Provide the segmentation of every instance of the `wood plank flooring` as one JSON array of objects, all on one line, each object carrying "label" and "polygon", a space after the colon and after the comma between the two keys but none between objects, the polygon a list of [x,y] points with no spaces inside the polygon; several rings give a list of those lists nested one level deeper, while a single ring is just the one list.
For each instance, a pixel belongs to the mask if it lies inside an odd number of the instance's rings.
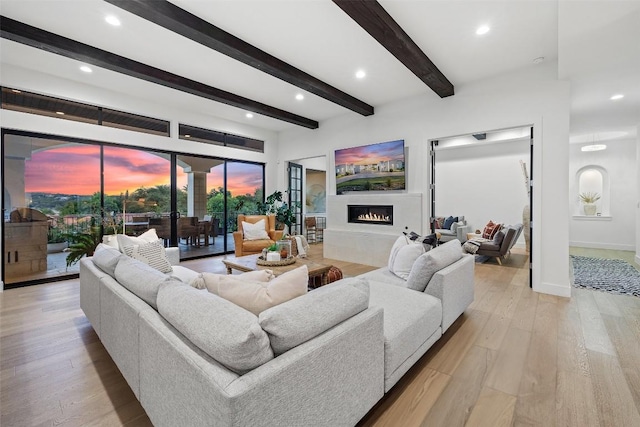
[{"label": "wood plank flooring", "polygon": [[[573,298],[567,299],[534,293],[528,286],[526,255],[515,252],[501,267],[492,261],[476,265],[476,298],[471,307],[360,422],[360,426],[497,426],[523,425],[550,426],[640,426],[640,298],[573,289]],[[146,415],[80,309],[78,279],[10,290],[0,293],[0,426],[151,426]],[[367,266],[322,258],[321,244],[311,246],[310,258],[339,266],[346,275],[356,275],[373,269]],[[226,272],[220,257],[184,262],[196,271]]]}]

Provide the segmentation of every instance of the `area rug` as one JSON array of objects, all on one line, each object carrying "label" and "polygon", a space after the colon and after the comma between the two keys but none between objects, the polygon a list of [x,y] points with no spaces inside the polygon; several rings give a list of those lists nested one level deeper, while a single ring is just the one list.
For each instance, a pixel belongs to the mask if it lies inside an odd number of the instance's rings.
[{"label": "area rug", "polygon": [[631,295],[640,297],[640,273],[630,264],[623,260],[615,259],[603,259],[571,255],[574,272],[574,286],[582,288],[594,289],[619,294]]}]

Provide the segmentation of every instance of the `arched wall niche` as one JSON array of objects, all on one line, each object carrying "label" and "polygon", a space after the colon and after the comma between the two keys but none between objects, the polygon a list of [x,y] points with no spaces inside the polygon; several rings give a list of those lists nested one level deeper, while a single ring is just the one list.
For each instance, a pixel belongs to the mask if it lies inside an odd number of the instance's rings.
[{"label": "arched wall niche", "polygon": [[601,216],[610,216],[610,183],[608,171],[604,167],[596,165],[586,165],[577,171],[575,179],[575,184],[577,192],[575,206],[575,215],[584,215],[583,206],[579,195],[583,193],[596,193],[600,195],[600,199],[596,203],[597,208],[596,215]]}]

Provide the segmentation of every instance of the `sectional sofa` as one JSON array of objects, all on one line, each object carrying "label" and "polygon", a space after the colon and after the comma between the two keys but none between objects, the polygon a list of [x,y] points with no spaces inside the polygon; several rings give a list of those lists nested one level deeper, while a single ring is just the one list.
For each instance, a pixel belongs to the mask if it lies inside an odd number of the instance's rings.
[{"label": "sectional sofa", "polygon": [[257,316],[205,290],[195,289],[187,284],[197,273],[175,265],[170,273],[162,273],[111,248],[102,248],[91,258],[81,259],[80,288],[81,306],[102,342],[152,421],[156,426],[354,426],[438,339],[473,300],[473,257],[461,253],[458,241],[431,250],[436,265],[441,265],[448,250],[456,260],[432,274],[424,292],[405,288],[407,283],[384,268],[353,278],[346,278],[264,311]]}]

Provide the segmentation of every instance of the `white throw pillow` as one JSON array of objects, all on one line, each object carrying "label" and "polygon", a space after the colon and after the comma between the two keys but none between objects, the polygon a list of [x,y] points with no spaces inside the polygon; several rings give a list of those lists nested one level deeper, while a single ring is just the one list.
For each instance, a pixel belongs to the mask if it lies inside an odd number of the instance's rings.
[{"label": "white throw pillow", "polygon": [[130,245],[124,247],[125,254],[150,266],[163,273],[168,273],[172,271],[172,267],[167,257],[165,249],[162,242],[158,240],[157,241],[142,244]]},{"label": "white throw pillow", "polygon": [[242,225],[244,234],[244,240],[258,240],[269,239],[269,236],[265,228],[265,219],[263,218],[255,223],[251,223],[242,221]]},{"label": "white throw pillow", "polygon": [[137,237],[124,235],[125,234],[118,234],[117,237],[118,247],[121,252],[125,253],[124,249],[126,246],[141,245],[147,243],[157,242],[159,239],[155,229],[149,229],[149,230]]},{"label": "white throw pillow", "polygon": [[400,235],[397,239],[391,249],[388,261],[388,267],[390,271],[393,271],[393,265],[397,254],[400,249],[401,248],[411,243],[411,241],[406,235]]},{"label": "white throw pillow", "polygon": [[442,269],[459,260],[462,256],[461,244],[456,238],[435,248],[421,256],[416,260],[407,281],[407,287],[421,292],[425,290],[434,274]]},{"label": "white throw pillow", "polygon": [[230,276],[226,274],[221,274],[205,272],[200,273],[188,283],[193,287],[197,289],[206,289],[211,293],[218,295],[219,294],[218,287],[219,283],[227,277],[231,277],[239,280],[259,282],[267,282],[275,277],[272,270],[265,269],[267,270],[259,270],[243,273],[236,275]]},{"label": "white throw pillow", "polygon": [[268,282],[251,282],[234,277],[236,276],[229,275],[222,279],[218,285],[219,296],[257,315],[263,311],[282,303],[307,293],[308,287],[308,269],[306,265],[300,267],[285,273]]},{"label": "white throw pillow", "polygon": [[405,280],[408,278],[414,263],[425,251],[424,245],[420,244],[411,243],[400,248],[399,249],[393,261],[392,269],[390,267],[390,271],[399,277]]}]

